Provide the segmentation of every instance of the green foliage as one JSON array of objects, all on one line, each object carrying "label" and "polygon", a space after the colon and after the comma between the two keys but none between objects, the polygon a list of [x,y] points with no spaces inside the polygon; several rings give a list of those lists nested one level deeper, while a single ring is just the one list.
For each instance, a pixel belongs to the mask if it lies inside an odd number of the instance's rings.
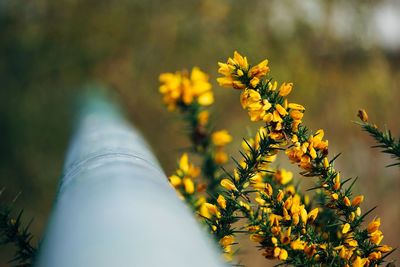
[{"label": "green foliage", "polygon": [[14,257],[9,261],[16,267],[27,267],[32,266],[34,257],[36,253],[36,248],[31,244],[33,236],[29,229],[30,223],[23,227],[22,219],[23,211],[21,210],[15,219],[12,215],[12,206],[8,205],[0,204],[0,244],[4,246],[11,244],[15,246],[15,250]]},{"label": "green foliage", "polygon": [[367,122],[361,122],[363,123],[359,123],[364,131],[368,132],[376,141],[379,144],[372,147],[377,148],[381,148],[383,153],[390,154],[392,158],[394,158],[397,162],[389,165],[386,167],[395,166],[400,166],[400,137],[396,142],[396,140],[392,135],[391,131],[389,129],[381,130],[375,125],[371,124]]}]

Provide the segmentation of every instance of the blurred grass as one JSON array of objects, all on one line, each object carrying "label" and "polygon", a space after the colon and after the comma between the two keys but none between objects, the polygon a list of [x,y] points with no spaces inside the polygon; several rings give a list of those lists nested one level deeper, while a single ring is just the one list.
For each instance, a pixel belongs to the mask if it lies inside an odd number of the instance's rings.
[{"label": "blurred grass", "polygon": [[[387,156],[369,148],[374,142],[352,122],[359,107],[367,109],[372,120],[381,126],[385,124],[399,137],[400,131],[398,116],[400,112],[400,48],[388,49],[377,40],[366,38],[374,35],[368,27],[373,11],[386,1],[320,1],[317,11],[306,10],[296,1],[193,0],[189,1],[122,0],[118,1],[85,0],[53,1],[44,0],[30,1],[0,1],[0,151],[0,185],[6,187],[8,200],[18,192],[22,192],[16,206],[26,209],[26,217],[34,217],[33,230],[37,237],[41,236],[57,187],[57,182],[72,129],[73,100],[81,85],[87,81],[96,80],[105,83],[116,92],[131,119],[144,133],[168,174],[174,169],[179,148],[187,145],[182,124],[175,115],[167,114],[158,94],[158,73],[191,67],[197,65],[209,73],[215,86],[217,128],[229,128],[238,141],[229,148],[236,156],[241,136],[246,135],[247,115],[242,111],[238,102],[238,92],[219,88],[216,84],[217,70],[216,62],[225,60],[236,49],[250,58],[252,63],[269,58],[273,77],[279,81],[291,81],[296,84],[291,99],[307,106],[305,121],[312,129],[324,128],[330,143],[331,153],[344,153],[337,165],[344,176],[360,176],[357,191],[366,195],[364,210],[378,204],[377,215],[382,216],[386,243],[398,248],[400,232],[396,225],[400,218],[399,210],[400,174],[397,168],[384,168],[390,161]],[[335,31],[337,6],[345,9],[344,17],[352,22],[344,27],[350,34],[343,36]],[[267,262],[250,249],[244,249],[252,251],[239,256],[249,266],[258,266]],[[9,252],[0,253],[0,265],[8,259]]]}]

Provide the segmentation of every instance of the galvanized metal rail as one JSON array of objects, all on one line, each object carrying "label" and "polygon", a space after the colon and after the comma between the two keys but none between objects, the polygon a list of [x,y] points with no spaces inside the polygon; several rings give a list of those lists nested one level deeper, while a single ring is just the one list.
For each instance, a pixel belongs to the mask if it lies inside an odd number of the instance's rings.
[{"label": "galvanized metal rail", "polygon": [[98,91],[84,99],[78,118],[75,135],[70,145],[60,183],[59,190],[35,266],[48,267],[163,266],[183,267],[192,266],[210,267],[225,266],[220,260],[220,256],[216,247],[203,231],[189,210],[177,196],[150,150],[136,129],[130,126],[122,117],[118,107]]}]

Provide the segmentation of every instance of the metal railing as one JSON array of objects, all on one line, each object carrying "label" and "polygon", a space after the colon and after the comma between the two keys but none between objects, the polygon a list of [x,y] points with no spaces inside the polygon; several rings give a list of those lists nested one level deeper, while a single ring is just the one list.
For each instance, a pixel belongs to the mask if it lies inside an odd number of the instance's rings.
[{"label": "metal railing", "polygon": [[195,220],[191,212],[177,196],[150,150],[136,129],[129,125],[122,117],[118,107],[98,91],[83,99],[78,117],[76,131],[69,148],[60,184],[59,190],[35,266],[46,267],[159,266],[183,267],[192,266],[225,266],[220,259],[217,248]]}]

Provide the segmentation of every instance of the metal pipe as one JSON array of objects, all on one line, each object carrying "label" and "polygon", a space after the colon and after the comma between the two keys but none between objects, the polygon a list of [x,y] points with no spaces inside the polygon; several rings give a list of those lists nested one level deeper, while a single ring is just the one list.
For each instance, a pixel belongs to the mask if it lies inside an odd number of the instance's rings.
[{"label": "metal pipe", "polygon": [[198,266],[204,267],[225,266],[220,259],[218,250],[198,224],[189,210],[177,196],[150,150],[138,132],[123,119],[117,106],[98,93],[85,98],[80,112],[75,135],[70,145],[60,183],[59,190],[35,266],[46,267],[165,266],[177,267]]}]

